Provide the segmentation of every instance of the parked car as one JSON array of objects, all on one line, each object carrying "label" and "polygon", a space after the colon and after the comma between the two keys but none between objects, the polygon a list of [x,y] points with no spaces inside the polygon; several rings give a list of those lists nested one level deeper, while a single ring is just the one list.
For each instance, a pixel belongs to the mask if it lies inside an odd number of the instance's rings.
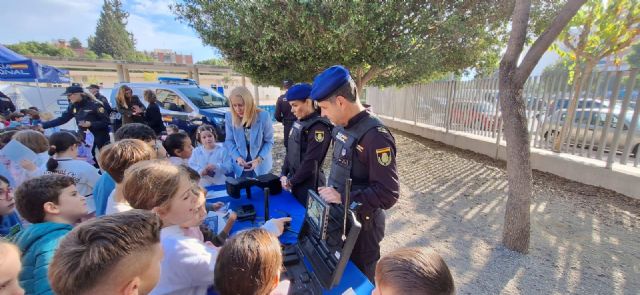
[{"label": "parked car", "polygon": [[453,105],[451,113],[451,122],[454,124],[478,128],[481,130],[493,130],[493,126],[500,120],[501,115],[500,111],[496,109],[497,104],[485,101],[456,101]]},{"label": "parked car", "polygon": [[143,92],[148,89],[153,90],[156,94],[161,113],[165,124],[175,124],[181,129],[186,131],[193,136],[197,127],[203,124],[208,124],[213,125],[217,133],[219,141],[223,141],[225,136],[225,122],[224,117],[229,108],[228,98],[216,91],[201,87],[185,78],[181,84],[180,79],[160,80],[160,83],[119,83],[115,85],[110,98],[110,104],[115,107],[116,97],[119,87],[123,85],[129,86],[132,90],[134,95],[137,95],[146,106],[147,104],[143,98]]},{"label": "parked car", "polygon": [[[586,98],[588,99],[579,99],[577,103],[576,109],[589,109],[593,108],[595,110],[600,109],[600,107],[606,108],[609,105],[608,102],[597,99]],[[549,105],[548,112],[550,115],[556,111],[563,109],[565,110],[568,109],[571,99],[569,98],[563,98],[555,101]]]},{"label": "parked car", "polygon": [[[614,134],[619,123],[624,123],[616,149],[618,151],[623,151],[626,143],[627,137],[632,136],[631,143],[631,155],[636,158],[640,145],[640,119],[634,128],[631,128],[632,111],[628,111],[623,118],[619,118],[619,112],[614,111],[611,115],[611,121],[609,126],[605,126],[607,115],[610,113],[608,109],[599,110],[595,109],[578,109],[575,114],[573,127],[570,134],[569,139],[570,144],[581,145],[584,140],[586,146],[591,145],[591,138],[594,137],[594,144],[593,148],[600,148],[596,145],[600,144],[600,137],[606,129],[606,135],[605,141],[606,145],[610,150],[613,143]],[[558,134],[564,123],[567,116],[567,109],[556,111],[543,125],[544,132],[543,137],[552,142]]]}]

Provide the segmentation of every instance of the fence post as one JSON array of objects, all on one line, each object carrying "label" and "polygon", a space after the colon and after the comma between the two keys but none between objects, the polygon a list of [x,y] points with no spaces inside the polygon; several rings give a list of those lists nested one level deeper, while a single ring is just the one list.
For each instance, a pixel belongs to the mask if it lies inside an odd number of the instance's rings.
[{"label": "fence post", "polygon": [[454,101],[456,90],[456,81],[455,80],[447,82],[446,101],[445,123],[446,128],[446,133],[450,133],[449,132],[451,125],[451,116],[452,108]]}]

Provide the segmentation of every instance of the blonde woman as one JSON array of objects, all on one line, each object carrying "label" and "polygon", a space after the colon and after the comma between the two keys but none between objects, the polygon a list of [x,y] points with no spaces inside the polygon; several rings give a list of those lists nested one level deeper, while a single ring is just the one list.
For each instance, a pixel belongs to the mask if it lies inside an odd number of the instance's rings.
[{"label": "blonde woman", "polygon": [[133,95],[130,87],[124,85],[119,88],[116,98],[116,107],[119,114],[120,112],[122,119],[122,125],[133,123],[145,123],[144,115],[145,107],[142,103],[137,95]]},{"label": "blonde woman", "polygon": [[241,86],[232,90],[229,96],[231,107],[231,111],[225,115],[225,127],[226,133],[225,146],[234,162],[233,170],[236,177],[243,176],[257,176],[269,173],[271,171],[273,162],[271,153],[274,141],[273,136],[274,131],[269,113],[258,108],[255,104],[253,96],[246,87]]}]

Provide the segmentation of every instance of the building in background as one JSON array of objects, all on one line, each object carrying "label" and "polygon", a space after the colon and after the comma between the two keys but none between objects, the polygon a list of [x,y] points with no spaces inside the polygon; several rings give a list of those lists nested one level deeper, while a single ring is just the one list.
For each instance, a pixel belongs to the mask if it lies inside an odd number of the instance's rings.
[{"label": "building in background", "polygon": [[156,49],[152,52],[145,52],[149,56],[159,62],[166,63],[181,64],[185,64],[189,65],[193,64],[193,58],[191,54],[187,55],[179,54],[174,51],[170,49]]}]

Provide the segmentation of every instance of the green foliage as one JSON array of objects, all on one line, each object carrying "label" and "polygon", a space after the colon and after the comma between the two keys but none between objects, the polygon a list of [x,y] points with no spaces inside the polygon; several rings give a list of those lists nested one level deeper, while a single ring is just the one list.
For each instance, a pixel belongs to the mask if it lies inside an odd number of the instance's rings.
[{"label": "green foliage", "polygon": [[82,44],[80,40],[78,38],[74,37],[69,41],[69,43],[70,47],[74,49],[80,49],[82,48]]},{"label": "green foliage", "polygon": [[630,66],[634,68],[640,68],[640,43],[637,43],[631,46],[631,52],[627,55],[626,59]]},{"label": "green foliage", "polygon": [[360,88],[369,81],[378,85],[394,85],[418,82],[440,77],[445,73],[452,72],[460,73],[464,68],[474,67],[495,69],[506,30],[506,23],[513,8],[513,1],[501,0],[444,1],[323,1],[319,0],[297,1],[282,1],[186,0],[172,8],[178,17],[196,30],[205,43],[219,49],[224,59],[238,71],[247,75],[259,83],[277,85],[282,80],[288,78],[298,81],[311,81],[318,72],[333,64],[342,64],[350,68]]},{"label": "green foliage", "polygon": [[640,34],[640,7],[637,0],[610,0],[606,1],[598,0],[589,0],[575,16],[559,37],[564,46],[554,46],[555,51],[563,58],[573,62],[569,69],[573,71],[579,69],[588,73],[581,73],[588,75],[592,67],[596,65],[601,59],[611,55],[615,55],[631,45],[636,37]]},{"label": "green foliage", "polygon": [[85,58],[93,60],[98,59],[98,55],[94,52],[90,50],[86,50],[84,55],[84,59]]},{"label": "green foliage", "polygon": [[227,66],[229,65],[226,60],[222,59],[212,58],[213,59],[209,59],[196,62],[196,64],[208,65],[219,66]]},{"label": "green foliage", "polygon": [[104,54],[99,54],[98,58],[104,60],[113,60],[113,57],[111,55],[107,54],[102,53]]},{"label": "green foliage", "polygon": [[22,42],[15,44],[11,45],[7,45],[8,48],[22,55],[39,56],[67,57],[74,57],[74,53],[71,49],[67,48],[60,48],[53,45],[49,43],[43,42],[29,41],[27,42]]},{"label": "green foliage", "polygon": [[96,28],[95,36],[90,37],[89,44],[89,48],[97,54],[101,56],[105,54],[117,59],[129,60],[136,57],[133,38],[132,34],[126,31],[126,26],[128,13],[124,11],[120,0],[104,0],[103,8]]}]

